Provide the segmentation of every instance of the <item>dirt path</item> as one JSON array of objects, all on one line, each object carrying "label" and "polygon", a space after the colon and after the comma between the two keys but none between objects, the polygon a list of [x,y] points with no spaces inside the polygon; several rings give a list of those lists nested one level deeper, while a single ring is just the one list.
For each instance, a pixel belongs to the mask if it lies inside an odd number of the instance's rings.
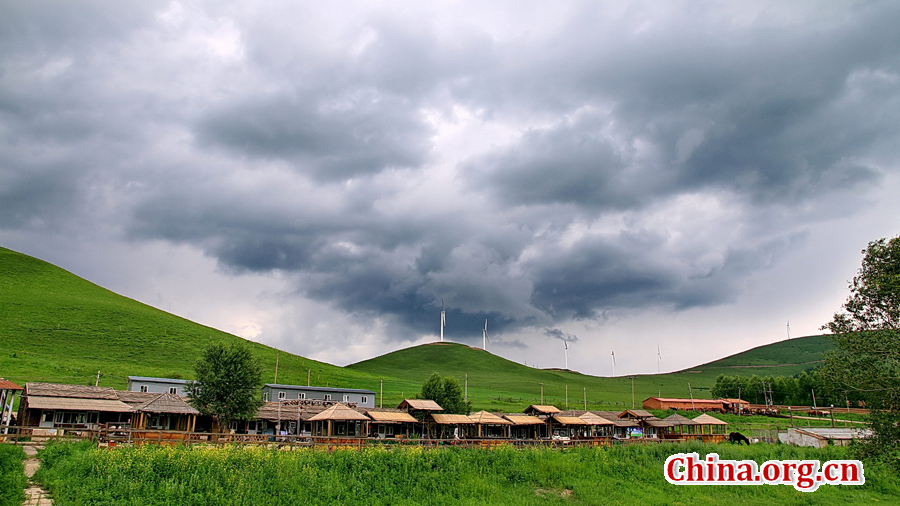
[{"label": "dirt path", "polygon": [[[47,493],[37,485],[32,482],[25,491],[26,499],[22,506],[49,506],[53,504]],[[36,458],[37,448],[33,446],[24,446],[23,448],[27,457],[25,461],[25,474],[30,480],[40,466],[40,461]]]}]

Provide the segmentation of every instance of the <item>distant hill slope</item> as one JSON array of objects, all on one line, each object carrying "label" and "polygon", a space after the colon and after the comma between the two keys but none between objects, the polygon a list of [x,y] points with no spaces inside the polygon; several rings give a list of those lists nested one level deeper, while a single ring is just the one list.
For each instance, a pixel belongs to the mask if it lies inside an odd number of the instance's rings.
[{"label": "distant hill slope", "polygon": [[[265,367],[265,381],[273,382],[276,357],[275,349],[187,320],[121,296],[38,259],[0,247],[0,376],[17,382],[36,381],[93,384],[98,370],[103,374],[100,385],[124,388],[127,375],[159,376],[191,379],[198,354],[211,341],[245,341]],[[519,411],[529,404],[540,402],[543,383],[544,402],[574,408],[583,406],[585,398],[589,409],[617,409],[632,406],[632,380],[628,377],[607,378],[590,376],[569,371],[536,369],[501,358],[480,349],[453,343],[436,343],[404,349],[342,368],[282,352],[280,356],[278,383],[306,384],[308,370],[312,384],[370,389],[380,393],[383,386],[384,406],[394,406],[403,398],[415,397],[425,379],[434,372],[454,376],[463,384],[468,376],[469,397],[476,409]],[[825,337],[811,336],[763,346],[676,373],[656,375],[637,375],[633,381],[635,406],[648,396],[687,397],[690,385],[695,396],[703,399],[719,374],[792,375],[814,367],[831,344]]]},{"label": "distant hill slope", "polygon": [[[589,408],[608,409],[610,404],[631,407],[632,385],[630,377],[596,377],[563,370],[536,369],[501,358],[480,349],[453,343],[433,343],[404,349],[347,366],[347,368],[375,375],[391,375],[409,387],[418,386],[433,372],[456,377],[462,384],[468,376],[469,396],[481,407],[492,409],[516,408],[540,401],[541,386],[543,382],[544,401],[565,406],[568,391],[568,405],[573,408],[584,405],[585,396]],[[827,338],[820,336],[810,336],[762,346],[712,362],[678,372],[665,374],[636,375],[634,381],[634,397],[636,405],[649,396],[688,397],[691,393],[698,398],[707,398],[717,375],[792,375],[814,368],[831,346]]]},{"label": "distant hill slope", "polygon": [[[211,342],[246,342],[265,369],[264,381],[273,382],[276,357],[275,349],[184,319],[111,292],[49,263],[0,247],[0,375],[16,382],[39,381],[85,384],[94,384],[98,369],[102,375],[100,385],[124,388],[127,375],[157,376],[189,379],[193,377],[193,366],[202,350]],[[350,370],[282,352],[279,361],[278,382],[283,383],[306,384],[308,371],[314,384],[375,389],[380,381],[362,372]]]}]

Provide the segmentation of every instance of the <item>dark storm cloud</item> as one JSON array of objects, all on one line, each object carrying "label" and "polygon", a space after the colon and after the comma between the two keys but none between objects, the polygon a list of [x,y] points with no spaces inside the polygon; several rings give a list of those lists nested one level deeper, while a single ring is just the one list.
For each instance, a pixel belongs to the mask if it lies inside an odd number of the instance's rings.
[{"label": "dark storm cloud", "polygon": [[409,102],[397,97],[383,97],[375,90],[363,90],[344,97],[304,97],[289,99],[283,96],[249,100],[211,113],[201,120],[197,132],[201,142],[218,145],[229,150],[264,158],[280,158],[288,161],[298,170],[321,180],[337,180],[375,173],[392,168],[417,168],[426,161],[430,145],[429,138],[432,132]]},{"label": "dark storm cloud", "polygon": [[81,223],[131,241],[163,241],[197,247],[230,273],[280,273],[295,282],[296,292],[347,313],[388,319],[396,340],[437,332],[436,315],[442,298],[448,303],[448,335],[476,342],[486,317],[497,334],[529,328],[548,338],[575,340],[559,328],[572,319],[602,319],[610,311],[661,307],[675,310],[713,306],[734,300],[748,276],[775,263],[809,224],[854,207],[896,164],[900,99],[900,5],[886,1],[844,6],[792,3],[770,12],[757,6],[694,3],[564,3],[544,17],[537,6],[425,5],[410,13],[308,4],[202,6],[17,2],[4,5],[0,36],[0,225],[8,229]]}]

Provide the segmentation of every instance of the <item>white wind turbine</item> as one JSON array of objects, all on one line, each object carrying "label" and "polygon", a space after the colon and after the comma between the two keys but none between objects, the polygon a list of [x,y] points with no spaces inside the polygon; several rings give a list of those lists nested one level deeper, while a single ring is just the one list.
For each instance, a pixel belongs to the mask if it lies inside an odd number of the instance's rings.
[{"label": "white wind turbine", "polygon": [[488,338],[487,330],[488,326],[488,320],[486,319],[485,321],[485,325],[483,331],[483,348],[486,352],[486,343],[489,339]]},{"label": "white wind turbine", "polygon": [[565,351],[565,369],[568,370],[568,348],[567,343],[568,342],[564,341]]},{"label": "white wind turbine", "polygon": [[443,298],[442,300],[442,306],[440,316],[440,341],[443,342],[444,340],[444,328],[446,324],[444,304]]}]

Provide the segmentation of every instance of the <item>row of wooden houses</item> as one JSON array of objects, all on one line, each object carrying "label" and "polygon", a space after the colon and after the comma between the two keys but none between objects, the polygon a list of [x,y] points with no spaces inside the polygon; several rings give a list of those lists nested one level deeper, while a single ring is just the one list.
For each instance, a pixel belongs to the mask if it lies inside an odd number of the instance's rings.
[{"label": "row of wooden houses", "polygon": [[474,439],[517,440],[595,441],[599,444],[616,440],[648,440],[693,439],[714,442],[724,440],[728,424],[707,414],[691,419],[677,414],[661,419],[645,410],[603,411],[563,411],[553,406],[531,405],[521,413],[495,413],[481,411],[467,415],[442,413],[443,408],[432,400],[407,399],[393,410],[323,399],[293,398],[264,402],[255,419],[236,422],[230,427],[217,427],[213,419],[203,416],[181,396],[171,392],[121,391],[106,387],[41,383],[27,383],[20,403],[19,425],[44,429],[109,427],[136,430],[195,432],[225,432],[253,435],[362,438],[419,438],[453,440]]}]

